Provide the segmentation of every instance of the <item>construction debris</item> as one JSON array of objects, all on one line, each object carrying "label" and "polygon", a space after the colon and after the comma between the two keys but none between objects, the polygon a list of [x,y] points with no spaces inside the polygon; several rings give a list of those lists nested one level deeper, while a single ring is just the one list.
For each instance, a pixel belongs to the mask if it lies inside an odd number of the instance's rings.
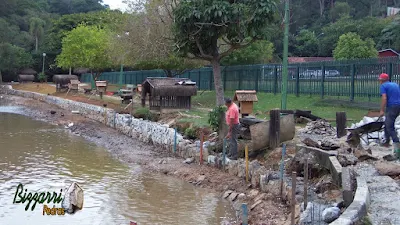
[{"label": "construction debris", "polygon": [[311,135],[318,135],[331,136],[335,136],[336,134],[336,129],[330,125],[330,123],[324,120],[315,120],[317,121],[312,121],[307,124],[305,128],[300,130],[300,133]]}]

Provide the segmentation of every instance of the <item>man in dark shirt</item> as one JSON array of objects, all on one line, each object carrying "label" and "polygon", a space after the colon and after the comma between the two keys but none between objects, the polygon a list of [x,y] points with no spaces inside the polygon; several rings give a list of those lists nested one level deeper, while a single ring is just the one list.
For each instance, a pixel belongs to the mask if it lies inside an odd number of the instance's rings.
[{"label": "man in dark shirt", "polygon": [[[386,144],[390,143],[389,142],[391,137],[393,141],[394,149],[396,155],[400,160],[400,150],[399,139],[396,131],[394,126],[396,118],[400,115],[400,90],[398,84],[389,81],[389,76],[383,72],[379,77],[380,85],[380,91],[382,98],[381,104],[380,115],[381,116],[385,115],[385,130]],[[386,107],[386,113],[384,112]]]}]

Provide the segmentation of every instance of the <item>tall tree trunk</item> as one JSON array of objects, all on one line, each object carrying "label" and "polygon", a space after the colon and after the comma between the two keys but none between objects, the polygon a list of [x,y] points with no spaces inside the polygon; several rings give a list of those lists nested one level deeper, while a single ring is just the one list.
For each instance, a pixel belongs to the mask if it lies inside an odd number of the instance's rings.
[{"label": "tall tree trunk", "polygon": [[224,93],[222,81],[221,72],[221,68],[219,59],[216,57],[214,57],[214,58],[211,62],[213,70],[214,80],[216,95],[216,102],[217,106],[225,105],[224,104]]},{"label": "tall tree trunk", "polygon": [[35,50],[37,54],[38,51],[38,37],[36,34],[35,39]]},{"label": "tall tree trunk", "polygon": [[320,16],[322,16],[324,11],[325,4],[325,0],[318,0],[320,5]]}]

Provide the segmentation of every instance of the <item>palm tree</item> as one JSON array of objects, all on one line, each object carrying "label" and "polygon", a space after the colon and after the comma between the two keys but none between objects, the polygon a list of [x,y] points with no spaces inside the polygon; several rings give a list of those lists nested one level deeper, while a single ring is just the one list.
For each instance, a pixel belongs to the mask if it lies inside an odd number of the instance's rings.
[{"label": "palm tree", "polygon": [[36,17],[34,17],[30,19],[30,32],[35,38],[35,48],[36,54],[38,51],[39,39],[43,36],[45,23],[46,22],[41,19]]}]

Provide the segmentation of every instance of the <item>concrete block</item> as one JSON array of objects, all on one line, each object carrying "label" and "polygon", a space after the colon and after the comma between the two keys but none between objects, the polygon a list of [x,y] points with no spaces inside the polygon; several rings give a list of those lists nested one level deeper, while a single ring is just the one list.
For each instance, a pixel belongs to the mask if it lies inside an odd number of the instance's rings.
[{"label": "concrete block", "polygon": [[341,181],[342,167],[338,160],[337,160],[336,156],[330,156],[329,159],[330,164],[328,169],[330,170],[334,183],[340,187],[342,183]]},{"label": "concrete block", "polygon": [[342,168],[342,193],[344,202],[344,206],[347,207],[351,204],[354,198],[354,194],[355,188],[353,184],[353,179],[351,170],[347,167],[343,167],[345,168]]}]

